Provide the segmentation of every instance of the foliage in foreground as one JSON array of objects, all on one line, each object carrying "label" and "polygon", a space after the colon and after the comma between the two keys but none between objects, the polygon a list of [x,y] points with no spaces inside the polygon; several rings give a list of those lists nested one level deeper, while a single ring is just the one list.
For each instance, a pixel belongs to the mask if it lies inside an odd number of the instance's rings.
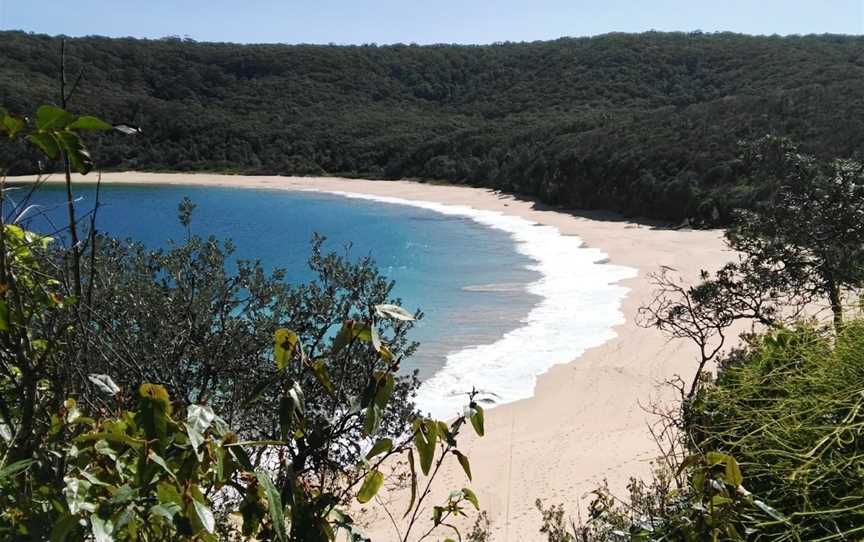
[{"label": "foliage in foreground", "polygon": [[756,541],[789,542],[861,539],[864,528],[864,479],[860,470],[864,413],[864,320],[850,320],[838,335],[808,323],[751,337],[746,347],[727,356],[717,381],[703,383],[680,422],[687,449],[680,453],[665,453],[650,481],[632,479],[625,499],[618,499],[604,487],[596,490],[587,523],[575,523],[567,519],[562,506],[538,504],[543,520],[542,532],[550,542],[723,541]]},{"label": "foliage in foreground", "polygon": [[783,513],[783,520],[750,523],[763,540],[855,540],[864,536],[864,472],[861,468],[862,461],[864,414],[864,320],[852,320],[835,337],[808,326],[775,331],[753,341],[745,351],[728,360],[716,383],[706,387],[696,398],[687,425],[696,445],[705,449],[721,449],[738,458],[747,477],[747,488]]},{"label": "foliage in foreground", "polygon": [[[861,473],[864,337],[864,320],[845,321],[849,314],[859,314],[864,265],[864,163],[848,160],[818,161],[782,138],[766,137],[746,147],[744,157],[766,190],[765,202],[738,213],[726,236],[728,246],[739,253],[738,259],[712,274],[703,271],[700,283],[690,287],[667,268],[653,277],[658,290],[653,301],[639,311],[639,323],[693,343],[699,350],[694,379],[688,383],[679,378],[670,382],[680,393],[681,402],[673,412],[660,409],[660,431],[653,434],[662,448],[658,471],[650,482],[631,480],[628,498],[620,502],[604,489],[598,490],[588,525],[567,525],[561,507],[541,508],[549,540],[769,540],[773,541],[856,540],[864,536],[864,496]],[[723,354],[736,322],[761,326],[761,332],[743,335],[745,347]],[[831,325],[802,320],[801,316],[821,306],[831,310]],[[717,379],[712,379],[712,365],[717,367]]]},{"label": "foliage in foreground", "polygon": [[[389,301],[390,284],[380,279],[369,260],[353,264],[316,248],[309,263],[320,274],[318,283],[299,287],[283,285],[279,272],[268,278],[256,262],[240,263],[235,274],[226,271],[227,250],[211,239],[188,238],[186,243],[155,254],[95,234],[95,207],[89,235],[69,248],[20,226],[26,202],[9,203],[6,183],[0,183],[0,466],[0,537],[16,540],[208,540],[246,538],[281,541],[330,541],[340,532],[351,540],[366,540],[346,511],[351,501],[370,502],[384,483],[383,465],[407,457],[412,498],[403,522],[404,541],[435,536],[451,517],[480,506],[471,488],[463,487],[432,507],[429,487],[443,461],[457,461],[471,480],[469,460],[458,448],[457,437],[466,422],[483,434],[483,411],[471,392],[469,406],[450,424],[416,415],[409,401],[417,380],[396,381],[400,362],[413,348],[404,336],[415,316]],[[0,111],[0,132],[12,139],[23,135],[41,151],[84,173],[93,165],[78,131],[113,128],[95,117],[78,117],[50,105],[37,110],[35,129],[29,119]],[[66,230],[76,239],[73,186],[66,175],[70,221]],[[180,208],[180,221],[189,226],[191,207],[187,201]],[[431,508],[428,530],[418,536],[420,521]]]}]

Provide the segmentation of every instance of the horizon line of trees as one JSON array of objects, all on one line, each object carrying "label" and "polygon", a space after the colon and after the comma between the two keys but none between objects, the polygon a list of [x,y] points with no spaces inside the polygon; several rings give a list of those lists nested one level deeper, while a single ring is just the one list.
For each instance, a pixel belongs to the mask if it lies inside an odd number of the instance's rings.
[{"label": "horizon line of trees", "polygon": [[[202,171],[257,174],[341,175],[350,177],[427,179],[495,188],[564,207],[610,210],[652,218],[726,224],[735,208],[752,206],[765,198],[765,187],[747,175],[739,157],[739,142],[773,134],[797,141],[804,151],[821,159],[861,157],[864,152],[864,134],[858,121],[864,114],[864,38],[853,36],[756,37],[733,34],[689,34],[654,32],[487,46],[380,46],[244,45],[87,37],[69,39],[68,68],[86,80],[69,107],[142,127],[138,144],[113,135],[98,136],[91,145],[106,170]],[[0,31],[0,100],[12,112],[25,112],[54,99],[60,38]],[[33,173],[36,157],[24,147],[9,146],[1,157],[11,173]]]}]

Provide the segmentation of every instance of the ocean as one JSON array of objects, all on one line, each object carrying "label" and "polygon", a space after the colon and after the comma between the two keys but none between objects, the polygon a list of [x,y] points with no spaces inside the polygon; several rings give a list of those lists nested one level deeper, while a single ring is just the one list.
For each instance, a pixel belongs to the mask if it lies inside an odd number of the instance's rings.
[{"label": "ocean", "polygon": [[[634,275],[635,270],[605,263],[605,254],[596,249],[583,247],[578,237],[561,235],[556,229],[511,216],[464,207],[351,194],[196,186],[110,184],[110,174],[103,183],[98,223],[100,230],[120,238],[132,238],[152,248],[164,247],[169,239],[184,240],[186,231],[177,220],[177,204],[186,196],[196,204],[191,227],[195,234],[233,240],[237,259],[259,259],[266,269],[284,268],[289,282],[307,282],[314,278],[305,263],[315,231],[328,238],[324,248],[340,252],[349,246],[352,259],[371,255],[383,275],[395,282],[394,294],[409,312],[420,308],[425,314],[410,336],[421,343],[416,355],[403,363],[403,370],[417,369],[423,382],[418,395],[418,407],[437,416],[451,416],[459,402],[454,396],[476,387],[495,394],[500,404],[532,396],[536,377],[554,364],[571,361],[585,350],[615,336],[611,328],[623,320],[618,308],[626,290],[615,282]],[[52,232],[53,224],[64,224],[65,191],[59,184],[41,188],[36,200],[45,214],[32,219],[31,228]],[[79,214],[93,207],[94,185],[77,185]]]}]

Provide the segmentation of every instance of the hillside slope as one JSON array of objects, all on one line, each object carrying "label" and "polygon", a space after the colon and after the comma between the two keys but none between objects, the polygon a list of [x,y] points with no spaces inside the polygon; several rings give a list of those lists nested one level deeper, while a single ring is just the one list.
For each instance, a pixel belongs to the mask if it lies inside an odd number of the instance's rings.
[{"label": "hillside slope", "polygon": [[[483,46],[384,46],[246,45],[89,37],[68,40],[70,74],[83,67],[83,80],[70,108],[140,125],[145,134],[136,140],[106,135],[92,146],[103,168],[242,171],[248,173],[336,174],[377,178],[419,177],[491,187],[534,196],[548,203],[583,208],[602,208],[666,219],[726,217],[729,209],[759,197],[752,181],[740,178],[736,154],[738,141],[774,132],[801,141],[805,150],[824,157],[864,155],[864,37],[829,36],[779,37],[654,32]],[[37,104],[56,101],[59,38],[0,31],[0,103],[12,111],[28,112]],[[17,147],[0,147],[0,163],[11,164],[15,174],[33,169]]]}]

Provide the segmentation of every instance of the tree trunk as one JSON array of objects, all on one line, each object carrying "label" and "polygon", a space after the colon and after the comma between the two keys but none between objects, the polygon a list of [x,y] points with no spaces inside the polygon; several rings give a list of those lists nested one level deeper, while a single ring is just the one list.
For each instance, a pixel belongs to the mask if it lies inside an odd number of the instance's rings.
[{"label": "tree trunk", "polygon": [[839,287],[831,280],[828,281],[828,291],[829,299],[833,316],[833,320],[835,331],[839,332],[843,325],[843,310],[841,296]]}]

